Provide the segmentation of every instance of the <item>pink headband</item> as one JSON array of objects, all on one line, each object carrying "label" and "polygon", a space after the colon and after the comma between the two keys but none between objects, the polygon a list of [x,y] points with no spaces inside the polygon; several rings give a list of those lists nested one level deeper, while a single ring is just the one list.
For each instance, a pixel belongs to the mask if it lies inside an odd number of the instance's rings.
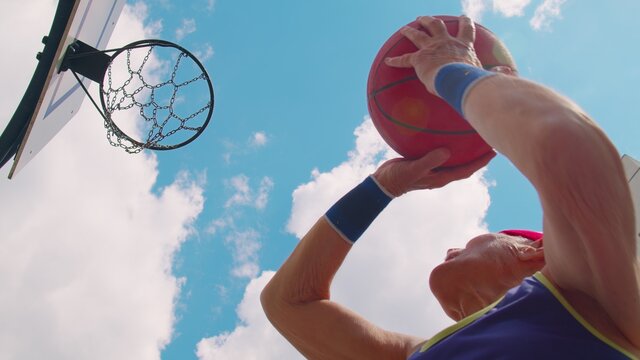
[{"label": "pink headband", "polygon": [[542,241],[543,237],[543,233],[529,230],[512,229],[510,230],[503,230],[499,232],[507,235],[516,236],[518,236],[523,237],[533,241]]}]

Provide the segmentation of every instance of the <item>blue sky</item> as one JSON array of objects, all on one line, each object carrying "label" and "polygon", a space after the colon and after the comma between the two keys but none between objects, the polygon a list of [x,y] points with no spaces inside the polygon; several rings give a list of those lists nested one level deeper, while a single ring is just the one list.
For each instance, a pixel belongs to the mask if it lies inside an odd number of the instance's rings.
[{"label": "blue sky", "polygon": [[[640,69],[632,62],[640,56],[640,33],[634,25],[640,5],[636,0],[546,0],[383,1],[343,0],[266,2],[249,0],[150,0],[128,2],[110,44],[119,46],[146,36],[176,41],[200,56],[214,83],[216,104],[211,124],[199,139],[181,150],[130,156],[108,145],[95,110],[86,102],[82,111],[15,180],[6,180],[7,167],[0,170],[0,226],[5,234],[0,241],[0,283],[9,295],[0,301],[0,342],[9,359],[62,358],[211,359],[300,358],[265,321],[257,300],[258,293],[312,223],[336,199],[393,154],[384,146],[367,117],[366,82],[371,63],[379,47],[393,32],[419,15],[468,13],[499,36],[511,51],[523,77],[546,84],[576,101],[606,130],[621,153],[640,157],[638,112]],[[446,248],[462,245],[479,232],[521,227],[540,229],[542,217],[535,192],[506,159],[498,157],[483,171],[472,178],[438,191],[411,194],[394,202],[354,249],[335,285],[335,298],[387,328],[428,337],[450,323],[426,289],[428,270],[443,259]],[[33,71],[41,37],[48,31],[55,2],[29,0],[30,5],[12,3],[0,22],[5,41],[16,53],[2,58],[2,128],[11,115]],[[33,29],[15,32],[25,22],[35,24]]]}]

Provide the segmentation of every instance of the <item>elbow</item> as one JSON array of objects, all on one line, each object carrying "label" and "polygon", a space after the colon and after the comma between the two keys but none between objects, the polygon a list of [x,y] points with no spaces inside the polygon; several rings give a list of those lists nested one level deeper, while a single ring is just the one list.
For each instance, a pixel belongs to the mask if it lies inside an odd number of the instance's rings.
[{"label": "elbow", "polygon": [[277,298],[275,294],[274,287],[272,283],[273,279],[262,289],[260,296],[260,302],[263,310],[267,318],[272,321],[274,309],[276,308],[276,300]]},{"label": "elbow", "polygon": [[275,326],[279,321],[279,319],[286,318],[287,309],[289,309],[289,303],[282,293],[282,291],[277,274],[267,283],[267,284],[260,293],[260,301],[263,311],[270,322]]}]

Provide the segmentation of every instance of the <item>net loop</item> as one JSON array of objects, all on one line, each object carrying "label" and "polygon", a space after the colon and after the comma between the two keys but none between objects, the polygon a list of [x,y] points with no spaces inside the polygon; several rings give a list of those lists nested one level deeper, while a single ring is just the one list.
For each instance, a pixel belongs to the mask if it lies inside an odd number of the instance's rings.
[{"label": "net loop", "polygon": [[[214,102],[213,89],[208,74],[198,59],[188,51],[178,45],[161,40],[144,40],[127,45],[115,52],[101,84],[101,100],[105,119],[104,123],[107,133],[107,139],[112,146],[119,147],[130,153],[137,153],[145,149],[164,150],[173,149],[186,145],[200,135],[209,122],[213,110]],[[136,111],[138,119],[136,125],[117,123],[114,119],[120,114],[129,110]],[[158,49],[167,49],[172,51],[172,59],[159,59]],[[119,69],[122,74],[122,68],[126,69],[125,80],[117,81],[116,73]],[[126,66],[115,64],[118,56],[125,56]],[[141,61],[136,59],[141,50],[146,51]],[[137,139],[129,135],[130,131],[139,134]],[[173,69],[165,66],[170,61],[174,62]],[[209,95],[205,100],[200,100],[208,89]],[[140,66],[134,66],[139,61]],[[192,107],[186,109],[186,104]]]}]

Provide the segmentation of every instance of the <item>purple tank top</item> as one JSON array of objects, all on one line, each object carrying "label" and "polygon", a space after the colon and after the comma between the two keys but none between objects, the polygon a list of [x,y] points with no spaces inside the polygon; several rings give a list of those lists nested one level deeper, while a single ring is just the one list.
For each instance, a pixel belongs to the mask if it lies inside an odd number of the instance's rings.
[{"label": "purple tank top", "polygon": [[508,291],[504,297],[495,304],[447,329],[437,335],[409,357],[409,360],[453,359],[516,359],[520,360],[559,359],[638,359],[631,354],[604,337],[576,313],[547,279],[540,272],[532,277],[527,278],[518,286]]}]

